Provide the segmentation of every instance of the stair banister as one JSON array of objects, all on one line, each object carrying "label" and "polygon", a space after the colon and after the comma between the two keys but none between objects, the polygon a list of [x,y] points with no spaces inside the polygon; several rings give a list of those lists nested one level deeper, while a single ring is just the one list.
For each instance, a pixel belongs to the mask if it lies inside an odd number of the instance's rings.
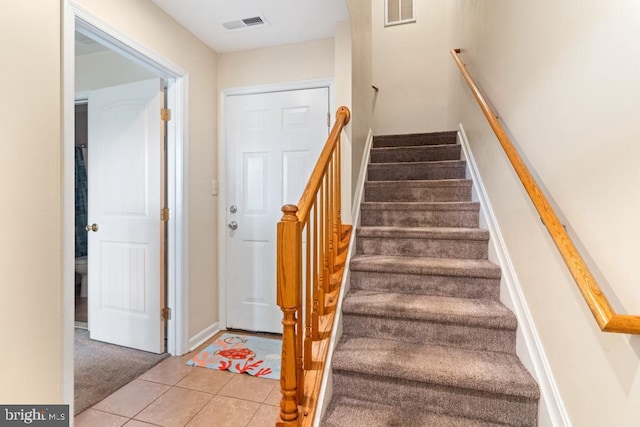
[{"label": "stair banister", "polygon": [[336,120],[331,132],[308,181],[297,206],[298,210],[296,214],[300,222],[304,222],[308,217],[311,208],[316,195],[322,183],[322,179],[328,166],[333,152],[337,147],[342,129],[347,125],[350,120],[350,112],[347,107],[341,106],[336,113]]},{"label": "stair banister", "polygon": [[632,315],[625,315],[616,313],[566,231],[554,210],[524,163],[499,120],[497,115],[488,102],[460,58],[461,49],[454,49],[450,51],[456,63],[513,167],[540,216],[599,326],[602,331],[631,334],[640,334],[640,316]]},{"label": "stair banister", "polygon": [[[280,414],[276,425],[284,427],[306,425],[311,422],[316,408],[317,396],[311,396],[308,392],[316,393],[325,363],[329,331],[319,329],[333,326],[333,316],[326,312],[336,300],[328,301],[328,294],[339,289],[344,264],[346,245],[351,228],[341,223],[341,161],[340,134],[351,118],[349,109],[343,106],[336,111],[336,119],[328,138],[297,205],[286,205],[282,207],[283,216],[277,226],[277,302],[283,313],[283,323]],[[303,234],[306,238],[306,248],[303,255]]]}]

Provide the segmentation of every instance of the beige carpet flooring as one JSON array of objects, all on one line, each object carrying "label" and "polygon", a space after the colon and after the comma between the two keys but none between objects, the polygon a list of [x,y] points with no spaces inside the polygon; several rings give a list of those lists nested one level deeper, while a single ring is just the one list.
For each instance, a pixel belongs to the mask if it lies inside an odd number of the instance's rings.
[{"label": "beige carpet flooring", "polygon": [[75,328],[75,334],[74,369],[75,415],[92,406],[145,372],[170,355],[166,353],[155,354],[100,342],[89,339],[89,331],[83,329]]}]

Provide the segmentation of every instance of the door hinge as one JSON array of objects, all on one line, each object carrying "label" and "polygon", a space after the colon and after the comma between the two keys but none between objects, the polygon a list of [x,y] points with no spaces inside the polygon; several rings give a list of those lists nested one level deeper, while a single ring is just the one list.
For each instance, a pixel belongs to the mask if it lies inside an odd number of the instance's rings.
[{"label": "door hinge", "polygon": [[161,310],[161,319],[166,321],[171,319],[171,309],[167,307],[162,309]]},{"label": "door hinge", "polygon": [[331,125],[331,115],[328,111],[327,116],[327,126],[330,127]]},{"label": "door hinge", "polygon": [[165,121],[170,121],[171,119],[171,111],[170,109],[162,108],[161,111],[161,120]]},{"label": "door hinge", "polygon": [[161,221],[166,222],[168,221],[170,216],[170,212],[169,208],[162,208],[161,211]]}]

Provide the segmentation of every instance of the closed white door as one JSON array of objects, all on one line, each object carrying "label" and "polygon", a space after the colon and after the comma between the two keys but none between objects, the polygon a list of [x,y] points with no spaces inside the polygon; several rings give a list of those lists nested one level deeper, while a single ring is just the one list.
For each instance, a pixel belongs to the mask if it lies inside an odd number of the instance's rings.
[{"label": "closed white door", "polygon": [[226,128],[228,160],[227,187],[228,203],[226,207],[227,227],[226,303],[228,328],[282,333],[282,314],[276,303],[276,226],[282,215],[281,209],[284,204],[297,204],[328,135],[329,94],[327,87],[311,89],[233,96],[228,98],[226,114]]},{"label": "closed white door", "polygon": [[95,225],[95,231],[88,231],[88,252],[89,326],[91,339],[97,340],[157,353],[164,352],[164,330],[161,318],[161,249],[160,245],[161,225],[161,82],[158,78],[145,81],[91,91],[88,104],[89,143],[88,166],[88,222]]}]

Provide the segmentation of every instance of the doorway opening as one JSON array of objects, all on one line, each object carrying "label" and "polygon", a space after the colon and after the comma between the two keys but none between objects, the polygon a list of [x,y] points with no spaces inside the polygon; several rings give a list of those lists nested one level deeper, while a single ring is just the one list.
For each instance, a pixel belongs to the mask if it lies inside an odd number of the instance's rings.
[{"label": "doorway opening", "polygon": [[182,355],[187,349],[187,313],[186,298],[188,283],[186,264],[187,233],[186,214],[186,176],[187,172],[186,153],[187,147],[186,128],[186,71],[156,54],[75,4],[65,2],[63,54],[64,69],[63,96],[64,103],[63,114],[64,132],[63,165],[63,281],[66,285],[64,289],[63,316],[63,390],[64,400],[73,405],[74,397],[74,341],[76,281],[75,220],[75,162],[74,117],[78,95],[76,91],[75,43],[76,33],[137,64],[148,72],[163,79],[164,87],[157,86],[161,101],[171,112],[171,120],[157,132],[166,134],[166,144],[160,150],[164,155],[156,167],[166,166],[166,181],[159,193],[166,196],[163,204],[168,210],[157,211],[157,216],[170,219],[157,229],[158,239],[165,242],[165,257],[161,257],[158,251],[158,277],[163,268],[166,272],[166,286],[162,287],[158,284],[163,293],[170,316],[164,323],[166,330],[166,351],[172,355]]}]

